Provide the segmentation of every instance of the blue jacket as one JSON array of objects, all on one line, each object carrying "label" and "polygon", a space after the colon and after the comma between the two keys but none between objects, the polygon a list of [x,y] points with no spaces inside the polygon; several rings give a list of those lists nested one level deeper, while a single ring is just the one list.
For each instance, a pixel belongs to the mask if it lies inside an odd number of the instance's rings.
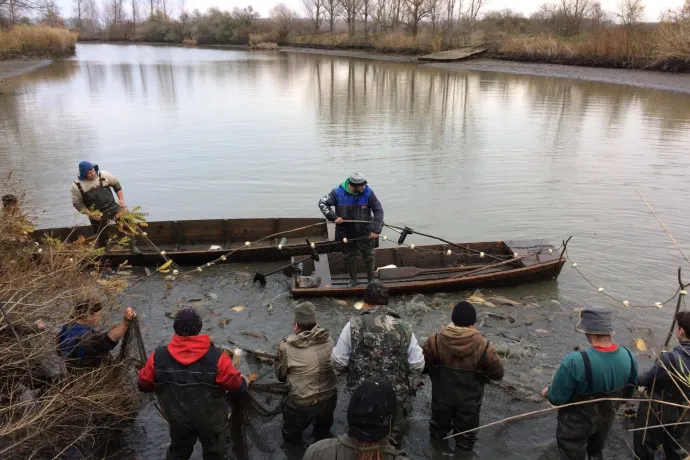
[{"label": "blue jacket", "polygon": [[68,323],[63,326],[58,336],[57,343],[58,353],[73,366],[84,367],[94,367],[99,365],[109,358],[109,352],[116,347],[117,343],[109,338],[107,334],[99,332],[94,328],[88,325],[73,323]]},{"label": "blue jacket", "polygon": [[[642,374],[638,380],[638,385],[646,387],[651,390],[654,386],[654,393],[657,397],[661,396],[665,393],[675,394],[678,398],[670,398],[684,400],[679,393],[678,389],[667,372],[667,369],[684,376],[686,381],[690,373],[690,341],[683,341],[670,352],[662,352],[658,360],[646,373]],[[678,381],[678,377],[675,377],[679,386],[685,390],[686,395],[690,396],[690,391],[687,390],[687,386]],[[662,399],[669,400],[668,395]]]},{"label": "blue jacket", "polygon": [[[348,220],[355,220],[371,222],[370,224],[362,223],[350,223],[339,225],[336,230],[336,239],[363,237],[373,232],[378,234],[382,233],[384,214],[383,207],[372,189],[367,185],[360,194],[354,194],[348,189],[349,179],[335,188],[327,195],[321,198],[319,205],[320,210],[329,221],[333,221],[338,217]],[[335,211],[331,208],[335,207]]]}]

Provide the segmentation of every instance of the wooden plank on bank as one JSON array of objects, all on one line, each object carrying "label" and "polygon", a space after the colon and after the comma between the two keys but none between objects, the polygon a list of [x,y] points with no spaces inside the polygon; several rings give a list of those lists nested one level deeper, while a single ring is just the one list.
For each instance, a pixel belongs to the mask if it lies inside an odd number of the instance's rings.
[{"label": "wooden plank on bank", "polygon": [[460,61],[486,53],[487,48],[479,46],[467,46],[465,47],[429,54],[424,56],[418,57],[418,61],[437,62],[449,62]]}]

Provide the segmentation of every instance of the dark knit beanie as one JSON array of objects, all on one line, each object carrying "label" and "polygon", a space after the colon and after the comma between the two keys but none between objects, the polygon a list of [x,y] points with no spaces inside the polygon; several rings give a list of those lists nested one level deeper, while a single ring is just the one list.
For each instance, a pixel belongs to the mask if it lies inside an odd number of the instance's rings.
[{"label": "dark knit beanie", "polygon": [[347,411],[348,431],[349,435],[359,441],[368,443],[378,441],[387,437],[390,431],[392,422],[396,415],[396,397],[395,392],[391,384],[386,382],[365,381],[355,389],[351,397]]},{"label": "dark knit beanie", "polygon": [[452,315],[452,321],[456,326],[463,327],[467,327],[476,324],[476,311],[474,306],[470,303],[466,301],[461,301],[455,305]]},{"label": "dark knit beanie", "polygon": [[185,307],[178,312],[175,316],[173,327],[176,335],[185,337],[198,335],[201,331],[202,327],[202,319],[194,308],[190,307]]},{"label": "dark knit beanie", "polygon": [[363,297],[363,301],[368,304],[373,306],[384,305],[388,305],[389,301],[388,288],[383,285],[379,283],[369,283],[366,288]]}]

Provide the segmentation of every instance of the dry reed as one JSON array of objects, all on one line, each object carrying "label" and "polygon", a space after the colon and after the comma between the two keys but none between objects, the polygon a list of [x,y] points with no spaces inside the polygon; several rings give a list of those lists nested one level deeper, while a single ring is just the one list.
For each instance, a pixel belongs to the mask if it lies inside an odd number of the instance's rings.
[{"label": "dry reed", "polygon": [[[0,217],[0,304],[4,311],[0,318],[0,458],[26,459],[33,458],[53,458],[69,450],[76,450],[86,459],[92,454],[92,449],[105,437],[111,437],[125,422],[135,418],[138,396],[133,384],[134,367],[126,361],[76,373],[67,370],[62,359],[56,354],[56,331],[69,320],[73,306],[84,301],[99,300],[110,306],[121,286],[117,283],[99,279],[95,257],[100,253],[85,241],[42,246],[40,254],[30,235],[31,221],[20,211]],[[0,194],[8,193],[8,188],[1,183]],[[39,319],[47,325],[45,329],[38,326]]]},{"label": "dry reed", "polygon": [[604,29],[573,38],[565,38],[554,35],[520,36],[510,37],[501,42],[495,54],[499,58],[525,61],[603,67],[661,70],[683,72],[690,71],[690,24],[681,22],[662,24],[654,28],[643,26],[628,30],[623,27]]},{"label": "dry reed", "polygon": [[389,33],[379,34],[371,34],[367,37],[359,35],[351,37],[347,34],[334,34],[324,33],[294,36],[289,38],[289,44],[297,46],[306,46],[331,49],[357,49],[387,53],[412,54],[424,54],[441,51],[443,41],[440,34],[435,34],[429,31],[422,31],[415,37],[400,31],[394,31]]},{"label": "dry reed", "polygon": [[77,38],[77,34],[62,28],[43,26],[36,26],[20,25],[7,30],[0,30],[0,60],[24,57],[38,58],[43,57],[61,57],[74,55]]}]

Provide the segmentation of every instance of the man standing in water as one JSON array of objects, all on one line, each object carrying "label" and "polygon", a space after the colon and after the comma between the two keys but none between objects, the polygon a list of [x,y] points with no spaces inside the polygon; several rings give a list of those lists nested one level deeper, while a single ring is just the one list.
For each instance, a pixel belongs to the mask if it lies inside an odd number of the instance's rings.
[{"label": "man standing in water", "polygon": [[168,423],[171,442],[166,456],[166,460],[186,460],[191,457],[197,440],[201,442],[204,460],[223,460],[227,457],[228,423],[229,406],[227,391],[245,392],[249,381],[233,366],[231,358],[212,344],[208,335],[201,333],[203,322],[195,309],[186,306],[176,314],[173,327],[175,333],[167,346],[160,346],[151,354],[138,376],[138,389],[143,392],[155,392],[161,405],[163,413]]},{"label": "man standing in water", "polygon": [[333,347],[333,342],[327,330],[317,325],[315,307],[311,302],[305,302],[295,306],[294,325],[294,333],[279,344],[278,357],[274,364],[276,376],[280,382],[287,382],[288,396],[284,406],[282,435],[287,442],[301,442],[303,431],[314,423],[313,435],[317,441],[330,436],[330,429],[333,423],[333,415],[337,402],[337,378],[331,363],[331,354]]},{"label": "man standing in water", "polygon": [[332,354],[332,364],[337,373],[347,373],[347,388],[352,390],[366,380],[388,381],[392,384],[396,394],[397,408],[391,427],[391,444],[398,449],[401,447],[406,418],[412,409],[413,391],[424,367],[424,359],[423,352],[409,324],[401,320],[398,314],[387,308],[389,301],[387,288],[379,283],[372,283],[367,286],[363,297],[364,305],[362,314],[353,317],[344,327]]},{"label": "man standing in water", "polygon": [[[117,219],[125,209],[125,203],[121,184],[118,179],[107,171],[100,171],[98,166],[87,161],[81,161],[79,165],[78,179],[72,184],[71,191],[73,206],[81,213],[87,215],[97,237],[97,245],[103,247],[107,244],[108,236],[107,226],[109,221]],[[130,236],[130,251],[134,254],[141,254],[136,245],[136,237]],[[117,195],[119,202],[114,201],[113,190]]]},{"label": "man standing in water", "polygon": [[[654,460],[658,447],[662,445],[666,460],[678,460],[686,458],[689,450],[687,435],[690,431],[690,416],[684,408],[653,402],[643,401],[639,405],[636,420],[636,429],[650,426],[667,425],[663,427],[634,431],[634,453],[641,460]],[[690,312],[684,310],[676,315],[677,326],[675,336],[679,343],[671,352],[662,351],[658,361],[647,372],[640,376],[638,385],[645,387],[652,393],[650,398],[685,406],[690,395],[688,384],[690,373]]]},{"label": "man standing in water", "polygon": [[[475,328],[476,318],[476,310],[470,302],[462,301],[455,305],[452,315],[452,322],[429,337],[423,345],[425,368],[430,374],[432,385],[432,411],[430,423],[430,438],[435,441],[443,440],[451,430],[455,433],[461,433],[478,427],[485,385],[488,379],[501,380],[504,375],[504,370],[496,350],[482,334]],[[477,439],[477,431],[461,434],[455,438],[458,449],[471,451]]]},{"label": "man standing in water", "polygon": [[[367,185],[367,181],[361,173],[356,172],[319,201],[319,207],[321,211],[328,220],[336,223],[336,241],[346,241],[343,254],[350,278],[350,287],[357,287],[357,268],[356,264],[358,251],[362,256],[364,261],[369,284],[374,281],[375,271],[375,244],[382,230],[384,215],[383,207],[372,189]],[[364,222],[344,222],[345,220],[360,221]]]},{"label": "man standing in water", "polygon": [[[587,351],[573,352],[564,358],[554,376],[552,385],[542,390],[542,396],[555,406],[563,406],[571,403],[606,398],[628,398],[633,395],[637,381],[637,363],[629,349],[619,346],[612,342],[613,320],[611,311],[598,308],[582,309],[576,330],[584,333],[592,346]],[[612,401],[602,401],[595,403],[582,404],[560,408],[557,417],[557,443],[562,460],[596,460],[603,459],[603,451],[609,429],[614,421],[619,403]]]}]

